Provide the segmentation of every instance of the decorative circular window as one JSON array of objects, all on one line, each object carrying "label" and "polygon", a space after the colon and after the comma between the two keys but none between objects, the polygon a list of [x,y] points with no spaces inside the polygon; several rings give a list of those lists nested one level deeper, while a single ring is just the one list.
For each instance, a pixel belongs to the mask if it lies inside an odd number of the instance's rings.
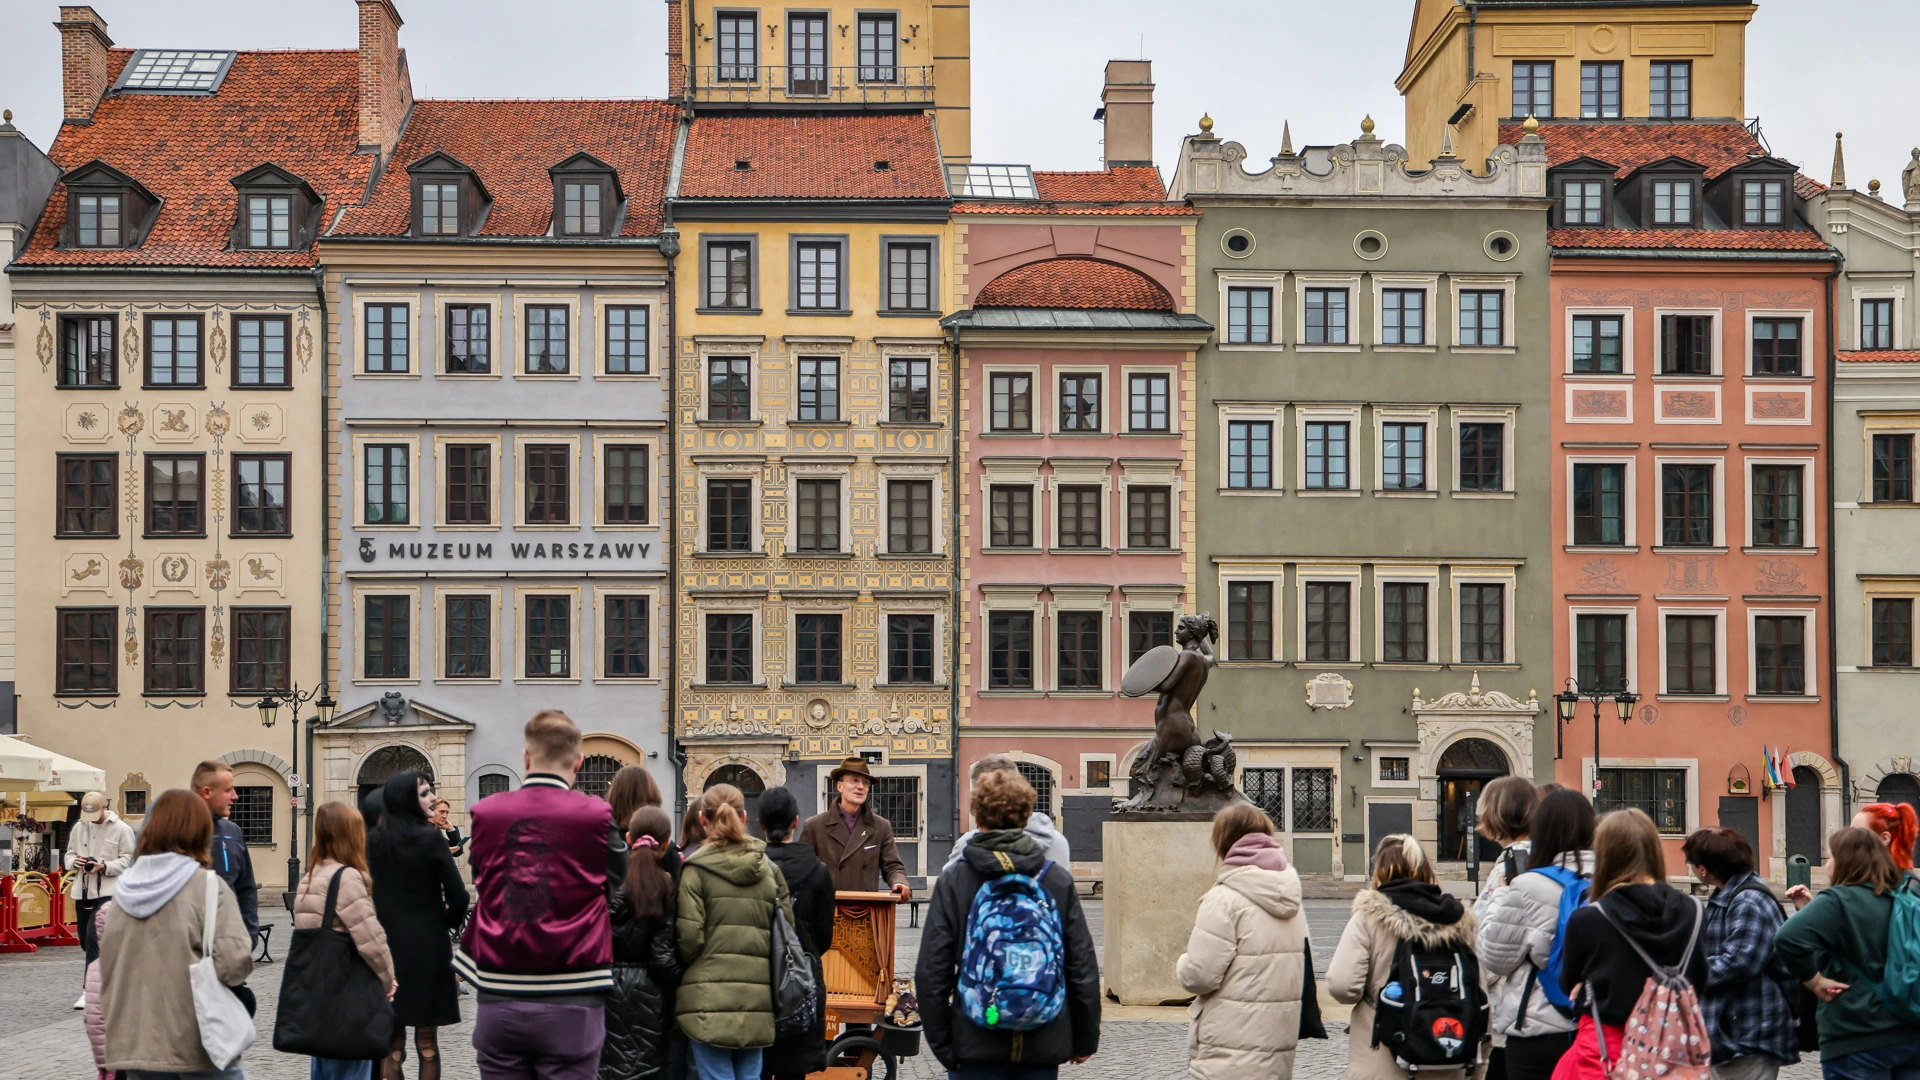
[{"label": "decorative circular window", "polygon": [[1515,235],[1508,231],[1500,230],[1488,234],[1483,243],[1483,248],[1488,257],[1497,261],[1509,261],[1518,254],[1518,241]]},{"label": "decorative circular window", "polygon": [[1222,249],[1229,258],[1243,259],[1251,255],[1255,250],[1256,242],[1252,234],[1244,229],[1233,229],[1225,233],[1222,238]]},{"label": "decorative circular window", "polygon": [[1388,250],[1388,240],[1384,234],[1376,230],[1365,230],[1356,236],[1354,242],[1354,250],[1363,260],[1376,261],[1384,257]]}]

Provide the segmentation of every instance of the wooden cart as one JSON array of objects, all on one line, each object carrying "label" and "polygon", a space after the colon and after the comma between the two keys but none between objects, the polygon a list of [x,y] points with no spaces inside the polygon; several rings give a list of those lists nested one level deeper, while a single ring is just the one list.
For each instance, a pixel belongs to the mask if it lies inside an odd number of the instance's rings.
[{"label": "wooden cart", "polygon": [[902,901],[892,892],[837,892],[832,945],[822,959],[826,995],[825,1026],[830,1043],[825,1071],[811,1075],[808,1080],[893,1080],[899,1073],[898,1057],[918,1054],[918,1031],[883,1026],[886,1002],[892,991],[894,979],[895,908]]}]

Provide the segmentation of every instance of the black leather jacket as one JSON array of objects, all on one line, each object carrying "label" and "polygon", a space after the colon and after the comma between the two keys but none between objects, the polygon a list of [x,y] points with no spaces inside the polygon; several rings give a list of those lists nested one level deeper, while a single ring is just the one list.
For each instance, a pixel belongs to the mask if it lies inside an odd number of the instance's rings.
[{"label": "black leather jacket", "polygon": [[613,976],[614,988],[605,1005],[606,1036],[601,1054],[599,1076],[603,1080],[657,1080],[666,1076],[668,1033],[673,1024],[673,995],[681,974],[672,919],[657,921],[635,919],[623,885],[609,903],[614,959]]}]

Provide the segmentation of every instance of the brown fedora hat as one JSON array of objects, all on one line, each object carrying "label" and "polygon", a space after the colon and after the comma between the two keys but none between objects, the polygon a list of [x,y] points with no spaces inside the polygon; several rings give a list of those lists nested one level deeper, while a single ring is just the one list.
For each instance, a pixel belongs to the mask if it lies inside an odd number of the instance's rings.
[{"label": "brown fedora hat", "polygon": [[830,783],[836,784],[843,775],[851,773],[866,778],[870,783],[873,778],[866,761],[862,758],[855,756],[851,756],[844,759],[839,766],[830,772]]}]

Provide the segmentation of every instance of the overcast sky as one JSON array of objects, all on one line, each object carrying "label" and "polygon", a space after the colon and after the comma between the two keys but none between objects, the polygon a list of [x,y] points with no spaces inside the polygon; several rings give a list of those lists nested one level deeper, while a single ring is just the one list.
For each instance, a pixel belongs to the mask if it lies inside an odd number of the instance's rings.
[{"label": "overcast sky", "polygon": [[[1296,144],[1347,142],[1369,112],[1390,141],[1402,141],[1404,111],[1393,82],[1403,58],[1413,0],[973,0],[974,159],[1065,169],[1098,167],[1101,130],[1093,120],[1106,59],[1144,56],[1156,62],[1158,162],[1166,175],[1202,111],[1215,116],[1218,135],[1243,142],[1256,163],[1279,151],[1282,121],[1291,120]],[[1748,114],[1759,116],[1772,149],[1823,182],[1829,177],[1834,131],[1846,130],[1852,187],[1879,177],[1895,200],[1910,147],[1920,146],[1920,116],[1910,64],[1913,0],[1762,0],[1749,37]],[[659,0],[399,0],[415,93],[421,97],[632,97],[664,94],[665,5]],[[353,0],[94,0],[117,44],[131,47],[352,48],[357,26]],[[56,134],[61,106],[56,3],[50,0],[0,0],[0,106],[14,110],[17,125],[44,147]]]}]

